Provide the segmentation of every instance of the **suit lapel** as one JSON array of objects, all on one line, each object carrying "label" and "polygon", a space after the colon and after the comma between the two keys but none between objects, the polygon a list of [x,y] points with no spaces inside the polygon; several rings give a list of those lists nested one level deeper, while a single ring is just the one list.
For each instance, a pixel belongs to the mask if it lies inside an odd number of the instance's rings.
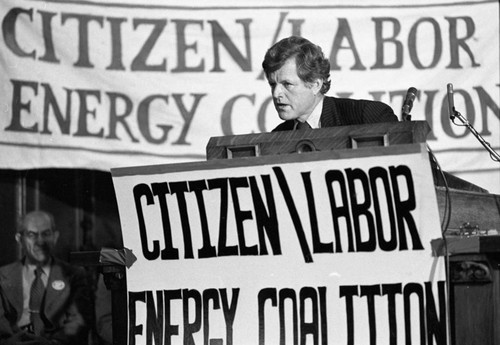
[{"label": "suit lapel", "polygon": [[54,313],[58,310],[58,306],[68,300],[69,290],[69,282],[63,274],[61,267],[55,260],[52,266],[47,285],[45,298],[44,311],[46,317],[50,320],[54,317]]},{"label": "suit lapel", "polygon": [[3,272],[0,281],[2,281],[2,287],[4,291],[4,294],[11,304],[15,309],[20,316],[23,310],[23,291],[22,272],[23,266],[21,262],[16,262]]},{"label": "suit lapel", "polygon": [[294,120],[286,120],[278,125],[273,131],[278,131],[293,130],[294,128]]},{"label": "suit lapel", "polygon": [[321,127],[332,127],[341,125],[341,123],[337,108],[335,104],[335,99],[332,97],[325,97],[323,103],[322,113],[320,118],[321,122]]}]

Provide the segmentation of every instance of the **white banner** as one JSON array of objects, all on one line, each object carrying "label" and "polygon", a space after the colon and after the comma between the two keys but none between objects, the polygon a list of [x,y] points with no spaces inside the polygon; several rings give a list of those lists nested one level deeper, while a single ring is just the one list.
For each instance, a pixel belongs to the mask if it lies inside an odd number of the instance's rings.
[{"label": "white banner", "polygon": [[447,311],[444,257],[432,257],[430,241],[441,236],[437,204],[427,152],[422,144],[348,151],[335,160],[327,153],[295,154],[230,160],[112,169],[125,247],[131,249],[138,259],[127,271],[129,344],[298,344],[408,344],[448,344]]},{"label": "white banner", "polygon": [[0,3],[2,37],[0,44],[0,168],[21,169],[52,167],[75,167],[107,170],[112,167],[205,160],[205,145],[210,137],[270,131],[279,121],[272,104],[268,85],[261,71],[261,63],[266,50],[279,39],[294,34],[301,35],[321,46],[332,63],[332,88],[328,95],[379,100],[391,105],[398,117],[407,89],[412,86],[419,90],[412,111],[412,120],[428,120],[432,129],[428,142],[444,169],[492,191],[500,194],[499,168],[476,138],[465,128],[450,123],[445,85],[452,82],[455,92],[455,106],[495,150],[500,149],[499,5],[497,0],[454,2],[419,1],[403,5],[398,1],[363,1],[349,6],[339,1],[321,1],[311,5],[290,1],[270,4],[262,1],[227,2],[214,0],[196,4],[174,1],[51,1],[5,0]]}]

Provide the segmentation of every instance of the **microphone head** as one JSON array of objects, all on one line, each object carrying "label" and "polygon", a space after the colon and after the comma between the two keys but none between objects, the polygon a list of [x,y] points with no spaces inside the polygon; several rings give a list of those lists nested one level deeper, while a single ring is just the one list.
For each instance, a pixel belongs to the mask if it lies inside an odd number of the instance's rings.
[{"label": "microphone head", "polygon": [[407,99],[411,100],[412,102],[415,98],[417,93],[417,89],[414,87],[410,87],[407,92]]},{"label": "microphone head", "polygon": [[403,121],[410,121],[411,117],[410,112],[413,106],[413,102],[416,96],[417,90],[415,87],[410,87],[407,91],[404,102],[403,101],[402,113],[402,117]]},{"label": "microphone head", "polygon": [[454,99],[453,89],[453,85],[450,83],[448,83],[447,86],[447,92],[448,108],[449,116],[451,120],[453,120],[455,116]]}]

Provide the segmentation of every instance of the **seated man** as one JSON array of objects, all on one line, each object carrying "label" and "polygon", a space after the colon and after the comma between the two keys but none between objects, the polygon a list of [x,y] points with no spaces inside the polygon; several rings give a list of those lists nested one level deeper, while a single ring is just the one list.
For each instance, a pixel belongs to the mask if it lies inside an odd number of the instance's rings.
[{"label": "seated man", "polygon": [[272,131],[292,130],[300,128],[316,128],[398,121],[397,117],[389,106],[381,102],[375,101],[329,97],[325,95],[330,88],[330,63],[325,57],[320,47],[301,37],[292,36],[279,41],[267,51],[262,65],[271,89],[273,101],[279,116],[284,121]]},{"label": "seated man", "polygon": [[0,344],[88,344],[88,327],[92,313],[91,296],[84,269],[75,267],[53,257],[52,251],[60,234],[55,230],[53,217],[48,213],[40,211],[36,211],[26,214],[22,219],[16,239],[21,245],[24,255],[21,260],[7,265],[0,268]]}]

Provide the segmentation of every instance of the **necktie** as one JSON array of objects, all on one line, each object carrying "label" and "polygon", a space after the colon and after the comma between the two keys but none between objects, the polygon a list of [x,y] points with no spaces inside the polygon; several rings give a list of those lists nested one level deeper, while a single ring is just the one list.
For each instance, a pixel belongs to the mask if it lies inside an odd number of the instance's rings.
[{"label": "necktie", "polygon": [[303,122],[301,122],[297,120],[296,121],[295,129],[298,130],[309,129],[311,128],[309,124],[308,125],[307,121]]},{"label": "necktie", "polygon": [[41,315],[41,308],[44,295],[45,291],[45,287],[42,280],[41,276],[43,272],[41,267],[37,267],[35,270],[35,278],[32,284],[30,292],[30,298],[29,305],[31,320],[34,330],[35,334],[39,335],[44,328],[44,324]]}]

